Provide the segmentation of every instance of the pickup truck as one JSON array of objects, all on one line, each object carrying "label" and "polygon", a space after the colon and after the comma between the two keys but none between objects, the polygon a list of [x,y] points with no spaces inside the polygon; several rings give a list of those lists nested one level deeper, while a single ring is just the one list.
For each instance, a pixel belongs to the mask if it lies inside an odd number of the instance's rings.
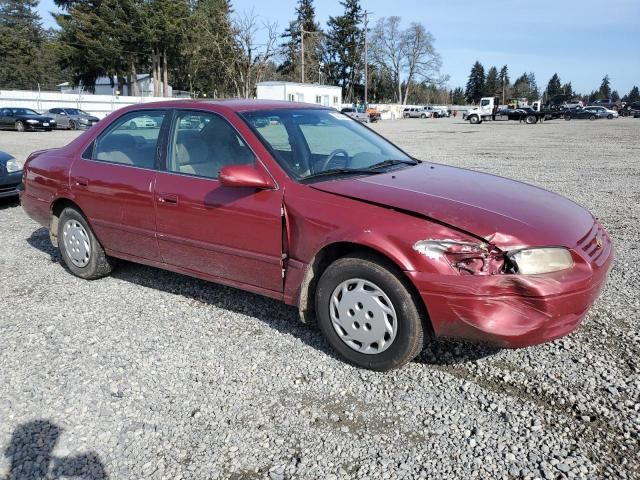
[{"label": "pickup truck", "polygon": [[349,116],[354,119],[367,124],[370,120],[369,116],[367,113],[352,107],[341,108],[341,112]]}]

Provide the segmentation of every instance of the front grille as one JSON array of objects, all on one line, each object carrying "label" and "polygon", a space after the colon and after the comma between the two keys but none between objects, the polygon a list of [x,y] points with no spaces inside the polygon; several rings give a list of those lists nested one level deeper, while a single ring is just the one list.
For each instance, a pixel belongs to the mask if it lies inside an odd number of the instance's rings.
[{"label": "front grille", "polygon": [[598,266],[602,266],[605,262],[609,255],[611,250],[612,244],[611,240],[606,232],[598,222],[596,221],[588,233],[578,241],[577,246],[586,256],[589,260],[593,262]]},{"label": "front grille", "polygon": [[0,193],[3,193],[15,191],[16,189],[19,185],[19,183],[12,185],[4,185],[0,186]]}]

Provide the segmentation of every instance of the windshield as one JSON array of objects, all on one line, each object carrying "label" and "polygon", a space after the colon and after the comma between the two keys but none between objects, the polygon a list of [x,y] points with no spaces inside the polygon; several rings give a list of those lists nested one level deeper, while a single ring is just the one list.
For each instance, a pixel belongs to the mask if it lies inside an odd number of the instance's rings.
[{"label": "windshield", "polygon": [[69,115],[79,115],[90,116],[90,114],[82,110],[78,109],[65,109],[65,112]]},{"label": "windshield", "polygon": [[35,111],[30,109],[24,108],[15,108],[10,110],[16,115],[34,116],[38,116],[39,114]]},{"label": "windshield", "polygon": [[360,123],[336,111],[319,109],[282,109],[282,110],[247,112],[241,114],[270,150],[276,159],[292,178],[300,181],[317,177],[326,179],[327,175],[333,173],[337,175],[380,173],[380,168],[399,168],[417,162],[393,145]]}]

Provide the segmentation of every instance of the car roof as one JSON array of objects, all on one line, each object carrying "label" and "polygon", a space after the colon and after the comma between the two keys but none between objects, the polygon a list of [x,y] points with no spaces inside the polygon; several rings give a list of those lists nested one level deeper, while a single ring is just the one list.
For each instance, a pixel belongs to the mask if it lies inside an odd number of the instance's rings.
[{"label": "car roof", "polygon": [[223,99],[209,100],[200,99],[196,100],[192,99],[183,99],[179,100],[171,100],[138,104],[127,108],[129,110],[163,108],[191,109],[195,108],[202,109],[207,109],[207,107],[221,107],[228,111],[243,112],[275,110],[294,109],[308,109],[331,110],[331,107],[314,104],[287,101],[265,100],[239,99]]}]

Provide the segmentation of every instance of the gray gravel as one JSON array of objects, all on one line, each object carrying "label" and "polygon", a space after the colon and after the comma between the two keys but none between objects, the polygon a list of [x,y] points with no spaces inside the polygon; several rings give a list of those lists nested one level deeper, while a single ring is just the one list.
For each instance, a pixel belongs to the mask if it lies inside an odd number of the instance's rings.
[{"label": "gray gravel", "polygon": [[[52,478],[168,479],[521,478],[639,478],[640,386],[639,282],[640,120],[552,122],[531,126],[516,123],[469,125],[453,119],[383,122],[374,127],[419,157],[494,173],[536,184],[573,198],[600,217],[616,242],[617,258],[605,291],[577,333],[550,344],[521,350],[499,350],[451,341],[438,341],[406,368],[386,374],[357,370],[335,357],[316,329],[297,323],[294,309],[251,294],[143,266],[125,264],[111,277],[90,283],[71,276],[61,264],[61,256],[49,244],[46,231],[27,218],[17,205],[3,202],[0,211],[0,478],[35,480],[48,471]],[[62,144],[75,133],[57,132],[26,136],[0,131],[0,149],[10,144],[16,155],[36,147],[34,137]]]}]

